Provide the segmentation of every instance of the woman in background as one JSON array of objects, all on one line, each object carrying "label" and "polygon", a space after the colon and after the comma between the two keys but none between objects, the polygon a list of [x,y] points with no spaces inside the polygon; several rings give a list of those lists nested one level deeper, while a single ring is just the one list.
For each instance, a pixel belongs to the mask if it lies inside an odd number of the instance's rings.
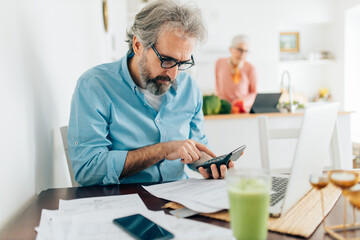
[{"label": "woman in background", "polygon": [[249,40],[247,36],[243,35],[238,35],[233,38],[229,49],[231,56],[228,58],[221,58],[217,60],[215,69],[216,73],[216,91],[219,98],[229,101],[233,106],[234,102],[240,108],[240,112],[249,112],[250,109],[255,99],[257,92],[257,79],[254,67],[248,62],[246,60],[249,44]]}]

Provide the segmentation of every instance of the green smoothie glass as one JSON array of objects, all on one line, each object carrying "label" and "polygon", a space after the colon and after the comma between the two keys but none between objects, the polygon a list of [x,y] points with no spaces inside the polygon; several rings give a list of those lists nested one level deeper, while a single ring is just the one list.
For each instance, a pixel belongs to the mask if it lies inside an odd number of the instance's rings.
[{"label": "green smoothie glass", "polygon": [[229,194],[230,207],[229,211],[231,220],[230,222],[233,235],[236,240],[259,240],[266,239],[267,235],[267,226],[269,215],[268,211],[270,199],[271,180],[269,171],[264,169],[233,169],[228,169],[226,176],[228,196]]}]

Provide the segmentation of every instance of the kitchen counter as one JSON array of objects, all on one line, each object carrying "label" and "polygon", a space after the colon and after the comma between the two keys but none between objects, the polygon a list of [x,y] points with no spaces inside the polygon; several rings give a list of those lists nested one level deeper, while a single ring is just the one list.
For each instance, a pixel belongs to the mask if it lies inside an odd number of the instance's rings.
[{"label": "kitchen counter", "polygon": [[[264,113],[252,114],[248,113],[236,114],[226,114],[210,115],[204,116],[205,121],[206,120],[229,119],[248,118],[255,118],[262,115],[265,115],[269,117],[281,117],[298,116],[302,116],[303,114],[302,110],[297,112],[293,113]],[[352,111],[341,111],[337,114],[341,115],[344,114],[350,114],[355,112]]]},{"label": "kitchen counter", "polygon": [[[238,114],[216,115],[205,116],[204,127],[205,133],[209,141],[209,146],[216,154],[220,155],[225,154],[244,144],[247,145],[244,155],[236,162],[236,166],[245,167],[261,167],[260,152],[259,125],[257,117],[261,115],[268,115],[268,125],[270,129],[279,128],[300,128],[303,116],[303,112],[297,112],[295,113],[277,113],[255,114]],[[270,165],[272,170],[289,172],[295,151],[297,139],[273,139],[269,141],[270,151]],[[337,122],[338,132],[338,136],[340,147],[340,165],[342,169],[348,169],[352,168],[352,145],[351,140],[350,117],[352,112],[339,112]],[[325,159],[325,168],[330,169],[335,165],[329,154],[329,159]]]}]

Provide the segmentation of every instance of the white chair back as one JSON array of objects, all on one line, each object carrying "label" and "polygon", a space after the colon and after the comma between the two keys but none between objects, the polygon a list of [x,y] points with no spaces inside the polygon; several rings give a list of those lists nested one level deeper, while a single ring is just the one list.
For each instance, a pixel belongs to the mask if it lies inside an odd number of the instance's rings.
[{"label": "white chair back", "polygon": [[64,127],[60,127],[61,137],[62,135],[62,140],[65,152],[68,168],[71,179],[72,186],[75,187],[79,186],[79,185],[75,180],[74,173],[72,169],[72,166],[71,161],[69,157],[68,150],[67,135],[68,127],[66,126],[62,126]]},{"label": "white chair back", "polygon": [[[268,117],[264,115],[258,117],[259,129],[260,151],[261,161],[262,167],[270,170],[274,173],[289,173],[291,168],[283,168],[271,169],[271,163],[269,142],[273,139],[298,139],[300,132],[300,128],[289,128],[273,129],[269,128]],[[341,169],[340,150],[338,130],[338,126],[336,121],[335,125],[334,130],[331,137],[330,146],[329,146],[331,166],[326,166],[323,170],[336,169]],[[290,155],[289,158],[293,159],[295,157]],[[275,155],[271,157],[276,157]]]}]

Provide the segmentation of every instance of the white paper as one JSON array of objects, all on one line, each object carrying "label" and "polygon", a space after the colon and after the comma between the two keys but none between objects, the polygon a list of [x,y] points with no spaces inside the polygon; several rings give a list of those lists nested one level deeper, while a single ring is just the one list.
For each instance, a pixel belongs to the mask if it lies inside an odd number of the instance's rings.
[{"label": "white paper", "polygon": [[52,221],[54,216],[58,215],[58,210],[51,210],[43,209],[41,213],[41,216],[39,226],[35,228],[36,232],[38,233],[36,238],[37,240],[44,239],[52,239],[53,235],[53,229],[52,224],[53,226],[53,221]]},{"label": "white paper", "polygon": [[105,211],[74,216],[72,227],[70,231],[69,239],[87,240],[104,239],[135,239],[111,221],[116,218],[122,217],[137,213],[141,214],[167,230],[175,235],[175,239],[215,239],[231,239],[231,230],[224,228],[200,222],[187,219],[180,219],[163,213],[163,211],[155,212],[148,210],[142,210],[144,211],[131,212],[123,212]]},{"label": "white paper", "polygon": [[231,229],[229,229],[187,219],[177,218],[170,215],[166,215],[163,211],[154,212],[147,209],[140,197],[136,194],[116,196],[78,199],[74,200],[60,200],[60,210],[49,210],[43,209],[39,226],[36,229],[38,233],[37,240],[58,239],[90,240],[101,239],[135,239],[117,225],[113,223],[114,219],[138,213],[143,215],[169,231],[175,235],[175,239],[197,239],[201,240],[210,239],[232,239]]},{"label": "white paper", "polygon": [[47,210],[43,208],[39,226],[35,229],[38,232],[37,239],[69,239],[69,235],[72,228],[74,218],[81,214],[92,212],[93,213],[101,212],[106,211],[112,211],[116,213],[129,212],[133,212],[141,210],[147,210],[146,206],[138,195],[139,194],[130,194],[126,195],[122,195],[102,197],[85,198],[70,200],[59,200],[59,210]]},{"label": "white paper", "polygon": [[158,214],[153,212],[153,216],[148,216],[149,218],[152,217],[157,219],[151,219],[159,225],[164,227],[175,235],[175,239],[188,240],[188,239],[207,240],[216,240],[221,239],[223,240],[232,239],[232,234],[231,230],[226,228],[220,227],[214,225],[192,220],[189,219],[177,218],[173,216],[164,214],[155,216],[154,214]]},{"label": "white paper", "polygon": [[138,194],[126,194],[128,195],[123,195],[109,196],[99,197],[83,198],[71,200],[64,200],[60,199],[59,204],[59,210],[65,212],[71,212],[72,214],[77,213],[93,211],[105,210],[114,209],[134,208],[147,209],[141,198],[140,198]]},{"label": "white paper", "polygon": [[42,212],[39,226],[35,228],[38,233],[36,239],[39,240],[43,240],[47,239],[52,240],[63,239],[67,239],[67,238],[72,221],[72,217],[74,217],[69,213],[62,213],[58,210],[51,210],[43,209]]},{"label": "white paper", "polygon": [[134,214],[138,212],[137,210],[132,208],[133,209],[118,209],[108,210],[93,212],[78,214],[73,216],[72,224],[69,232],[68,239],[80,240],[84,239],[88,240],[105,239],[133,239],[129,234],[113,223],[114,219]]},{"label": "white paper", "polygon": [[207,213],[216,212],[220,210],[229,208],[229,203],[225,180],[219,180],[197,179],[191,178],[183,180],[167,183],[148,186],[143,186],[146,190],[155,196],[161,198],[177,202],[182,204],[188,208],[195,211]]},{"label": "white paper", "polygon": [[72,224],[73,214],[69,213],[63,213],[59,211],[57,215],[52,218],[52,222],[53,222],[52,226],[53,230],[53,237],[50,239],[59,240],[67,239],[71,225]]}]

